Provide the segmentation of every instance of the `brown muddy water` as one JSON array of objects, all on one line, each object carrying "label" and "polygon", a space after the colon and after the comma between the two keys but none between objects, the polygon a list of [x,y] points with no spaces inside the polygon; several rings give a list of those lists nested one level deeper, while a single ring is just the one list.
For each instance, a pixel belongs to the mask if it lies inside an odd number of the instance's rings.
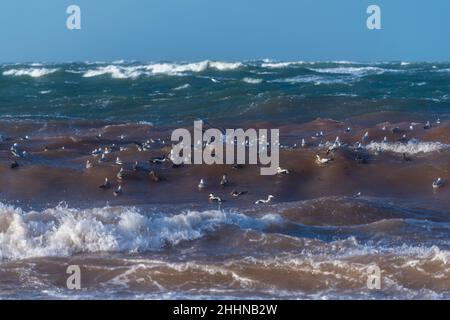
[{"label": "brown muddy water", "polygon": [[[101,298],[150,299],[173,298],[240,298],[339,299],[353,298],[404,299],[450,299],[450,122],[432,123],[431,129],[424,129],[425,119],[389,114],[375,114],[343,122],[321,119],[306,123],[273,124],[262,122],[248,123],[247,127],[280,129],[280,166],[289,170],[289,174],[261,177],[258,165],[246,165],[235,168],[230,165],[192,165],[174,166],[168,161],[151,164],[150,159],[167,154],[171,149],[170,135],[173,128],[143,124],[104,123],[96,121],[0,121],[0,295],[2,299]],[[81,290],[69,290],[66,285],[68,265],[78,265],[81,270]],[[381,270],[381,289],[368,289],[368,267],[376,265]],[[102,163],[91,151],[98,147],[111,149]],[[314,161],[317,155],[334,159],[329,164],[319,165]],[[342,145],[327,155],[327,151],[338,135]],[[274,196],[272,203],[255,205],[257,199],[266,199],[269,194]],[[223,199],[222,203],[209,203],[210,192]],[[229,184],[223,187],[219,183],[224,172],[228,175]],[[99,187],[107,176],[112,187],[104,190]],[[445,182],[440,188],[433,188],[432,184],[439,177]],[[20,155],[16,158],[10,150],[15,142]],[[202,191],[197,188],[200,178],[208,184]],[[238,197],[230,196],[233,190],[248,192]],[[117,197],[113,193],[120,183],[123,191]],[[116,176],[121,167],[125,171],[120,182]],[[139,150],[141,143],[148,141],[148,150]],[[86,169],[87,159],[94,165]],[[14,160],[19,167],[10,168]],[[220,127],[234,128],[227,123]],[[361,140],[367,131],[369,138]],[[115,163],[118,156],[123,164]],[[140,167],[132,167],[137,160]]]}]

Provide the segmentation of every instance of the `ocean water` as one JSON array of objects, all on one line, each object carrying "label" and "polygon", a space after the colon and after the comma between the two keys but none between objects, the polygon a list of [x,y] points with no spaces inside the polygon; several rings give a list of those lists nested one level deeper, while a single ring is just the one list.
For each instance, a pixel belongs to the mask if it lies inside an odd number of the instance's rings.
[{"label": "ocean water", "polygon": [[[112,62],[2,64],[0,71],[0,299],[173,299],[177,298],[212,299],[256,298],[281,299],[450,299],[450,63],[359,62],[284,62],[266,60],[234,62],[205,61],[197,62]],[[210,127],[280,128],[280,166],[289,170],[287,175],[260,176],[259,166],[203,165],[173,166],[170,162],[154,163],[148,160],[167,154],[171,147],[170,134],[175,127],[193,127],[193,120],[203,119]],[[68,265],[80,265],[82,290],[69,290],[66,285]],[[381,289],[368,289],[368,268],[375,265],[381,269]],[[110,148],[103,162],[92,151],[98,148]],[[328,165],[317,165],[315,155],[334,159]],[[209,192],[225,200],[220,204],[207,202]],[[266,199],[269,194],[275,197],[269,205],[255,205],[255,200]],[[106,176],[112,184],[110,190],[99,189]],[[220,181],[224,173],[228,173],[230,184],[222,188]],[[327,151],[337,138],[343,143],[335,151]],[[438,177],[445,182],[439,189],[431,186]],[[201,178],[208,184],[204,191],[196,188]],[[234,190],[248,192],[238,198],[229,194]],[[13,155],[10,148],[15,142],[20,154]],[[118,197],[112,192],[120,185],[124,189]],[[116,178],[120,167],[124,170],[122,179]],[[93,168],[85,168],[87,159]]]},{"label": "ocean water", "polygon": [[146,63],[118,61],[114,63],[95,62],[56,64],[9,64],[0,66],[0,117],[43,120],[50,119],[99,119],[113,121],[146,121],[156,124],[184,124],[199,118],[227,122],[260,120],[283,121],[287,120],[310,121],[318,117],[329,117],[337,120],[368,113],[387,111],[408,111],[443,117],[449,114],[450,63],[407,63],[403,62],[369,63],[343,62],[277,62],[269,61],[223,62],[204,61],[192,63]]}]

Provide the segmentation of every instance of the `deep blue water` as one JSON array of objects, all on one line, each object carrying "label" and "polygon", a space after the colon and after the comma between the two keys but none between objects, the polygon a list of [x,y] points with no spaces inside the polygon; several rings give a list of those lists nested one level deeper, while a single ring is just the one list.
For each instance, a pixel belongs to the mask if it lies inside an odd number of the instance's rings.
[{"label": "deep blue water", "polygon": [[143,121],[158,124],[172,124],[187,123],[199,118],[211,120],[232,121],[270,120],[275,121],[309,121],[318,117],[327,117],[339,120],[358,115],[383,111],[395,111],[421,113],[446,118],[450,113],[450,63],[416,63],[394,62],[363,63],[349,62],[285,62],[263,61],[235,62],[156,63],[128,62],[119,61],[114,63],[98,63],[32,64],[9,64],[0,66],[0,118],[45,120],[50,119],[96,119],[112,121]]}]

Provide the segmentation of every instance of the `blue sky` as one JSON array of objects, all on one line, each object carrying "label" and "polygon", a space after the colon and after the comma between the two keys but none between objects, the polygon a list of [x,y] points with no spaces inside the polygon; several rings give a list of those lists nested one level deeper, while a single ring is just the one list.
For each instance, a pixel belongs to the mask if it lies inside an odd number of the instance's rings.
[{"label": "blue sky", "polygon": [[[238,60],[272,58],[278,60],[356,60],[360,61],[379,60],[450,61],[450,1],[443,0],[249,0],[26,0],[2,0],[0,4],[0,62],[38,61],[133,60],[162,60],[193,61],[206,59],[223,60]],[[382,10],[382,30],[371,31],[366,28],[366,9],[369,4],[379,5]],[[66,8],[72,4],[80,5],[82,12],[82,30],[71,31],[66,28]]]}]

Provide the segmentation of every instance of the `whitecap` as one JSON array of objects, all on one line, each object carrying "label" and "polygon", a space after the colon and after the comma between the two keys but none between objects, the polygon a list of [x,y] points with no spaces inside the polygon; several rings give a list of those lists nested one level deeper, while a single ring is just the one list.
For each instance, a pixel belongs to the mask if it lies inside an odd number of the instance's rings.
[{"label": "whitecap", "polygon": [[54,73],[58,71],[58,69],[40,68],[26,68],[24,69],[11,69],[3,72],[4,77],[5,76],[29,76],[35,78],[37,78],[45,76]]},{"label": "whitecap", "polygon": [[186,84],[179,86],[173,89],[174,90],[176,90],[177,91],[186,89],[190,87],[190,85],[191,84],[187,83]]},{"label": "whitecap", "polygon": [[156,214],[152,215],[145,215],[135,208],[129,207],[110,207],[87,209],[82,210],[69,208],[61,205],[38,212],[34,211],[26,212],[19,208],[0,203],[0,259],[14,260],[30,257],[55,256],[69,256],[73,254],[84,252],[130,252],[159,250],[167,246],[175,245],[181,242],[198,239],[224,225],[232,225],[242,229],[262,230],[272,225],[284,223],[280,215],[270,214],[259,217],[252,217],[234,212],[226,212],[218,210],[190,211],[173,215]]},{"label": "whitecap", "polygon": [[101,67],[84,72],[83,77],[87,78],[100,76],[105,75],[109,75],[115,79],[126,79],[131,78],[133,79],[139,77],[142,73],[138,67],[124,67],[113,65],[109,65],[107,66]]},{"label": "whitecap", "polygon": [[449,145],[438,142],[421,142],[415,139],[411,139],[407,144],[398,142],[393,143],[385,142],[372,142],[365,147],[371,151],[385,151],[397,153],[417,154],[420,153],[427,153],[439,151],[446,149],[450,147]]},{"label": "whitecap", "polygon": [[254,78],[246,77],[242,79],[242,81],[247,83],[250,84],[259,84],[263,82],[263,79],[258,78]]}]

